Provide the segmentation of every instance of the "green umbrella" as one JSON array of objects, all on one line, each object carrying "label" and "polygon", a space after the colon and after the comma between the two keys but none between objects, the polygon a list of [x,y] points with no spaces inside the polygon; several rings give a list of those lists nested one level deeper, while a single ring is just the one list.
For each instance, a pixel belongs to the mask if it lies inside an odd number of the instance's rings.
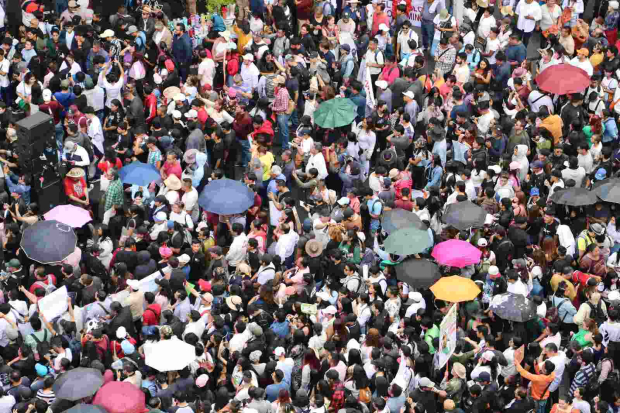
[{"label": "green umbrella", "polygon": [[432,246],[432,244],[427,231],[413,227],[401,229],[390,234],[384,242],[384,248],[386,252],[401,255],[407,255],[419,253]]},{"label": "green umbrella", "polygon": [[335,98],[321,103],[314,113],[314,120],[316,124],[325,129],[330,129],[350,125],[357,116],[357,107],[349,98]]}]

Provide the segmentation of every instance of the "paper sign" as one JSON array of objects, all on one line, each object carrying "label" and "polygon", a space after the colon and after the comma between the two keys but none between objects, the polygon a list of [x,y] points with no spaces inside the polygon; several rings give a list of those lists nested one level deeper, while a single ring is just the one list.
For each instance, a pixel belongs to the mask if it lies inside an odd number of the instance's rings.
[{"label": "paper sign", "polygon": [[191,295],[191,293],[190,291],[195,288],[195,285],[189,282],[186,282],[185,285],[185,289],[188,295]]},{"label": "paper sign", "polygon": [[526,345],[523,345],[515,351],[514,356],[514,360],[519,364],[521,364],[524,358],[525,346]]},{"label": "paper sign", "polygon": [[453,305],[450,309],[443,320],[440,325],[439,348],[437,349],[435,361],[437,369],[441,369],[447,362],[453,353],[456,346],[457,339],[456,335],[457,325],[457,305]]},{"label": "paper sign", "polygon": [[301,305],[301,309],[302,313],[313,315],[317,314],[317,305],[315,304],[310,304],[302,303]]},{"label": "paper sign", "polygon": [[44,297],[38,301],[39,310],[46,318],[50,322],[56,318],[60,316],[67,311],[68,307],[68,293],[65,285],[59,289]]}]

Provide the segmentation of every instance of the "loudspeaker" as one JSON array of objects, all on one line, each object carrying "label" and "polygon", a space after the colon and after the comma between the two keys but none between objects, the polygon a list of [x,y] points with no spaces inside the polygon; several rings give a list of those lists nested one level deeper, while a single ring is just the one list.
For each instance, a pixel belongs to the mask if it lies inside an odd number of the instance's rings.
[{"label": "loudspeaker", "polygon": [[[48,174],[52,171],[58,171],[58,157],[54,123],[52,117],[42,112],[38,112],[15,123],[18,138],[16,143],[15,152],[19,158],[20,169],[31,172],[33,179],[38,179],[42,174]],[[48,176],[46,180],[53,180],[53,176]]]},{"label": "loudspeaker", "polygon": [[49,182],[44,180],[43,184],[38,180],[32,182],[33,191],[31,191],[32,195],[32,202],[36,202],[39,206],[40,214],[44,214],[59,205],[67,204],[62,180],[57,180]]}]

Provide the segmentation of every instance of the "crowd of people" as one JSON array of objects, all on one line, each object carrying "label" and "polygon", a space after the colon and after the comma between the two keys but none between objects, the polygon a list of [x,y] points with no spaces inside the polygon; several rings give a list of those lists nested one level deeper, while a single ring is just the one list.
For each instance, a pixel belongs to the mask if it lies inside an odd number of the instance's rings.
[{"label": "crowd of people", "polygon": [[[0,27],[5,35],[0,50],[0,153],[1,230],[4,270],[0,274],[0,413],[62,412],[92,401],[95,394],[75,400],[55,396],[63,377],[81,366],[101,371],[104,383],[122,382],[144,393],[144,410],[120,409],[124,412],[215,413],[483,413],[617,413],[620,409],[620,229],[616,228],[620,153],[617,121],[620,110],[619,2],[595,0],[586,20],[583,0],[479,0],[464,4],[425,0],[417,11],[411,1],[307,0],[239,0],[225,7],[197,1],[153,3],[128,0],[122,5],[56,0],[51,5],[24,0],[19,7],[0,1]],[[44,220],[37,179],[21,157],[17,120],[39,112],[53,117],[58,161],[68,169],[60,187],[67,203],[88,211],[93,221],[75,230],[78,246],[60,263],[40,264],[22,250],[26,230]],[[434,246],[450,240],[464,241],[480,251],[480,261],[461,267],[439,264],[441,275],[469,278],[481,291],[474,300],[458,303],[436,299],[432,291],[403,281],[398,267],[415,260],[437,261]],[[406,255],[392,253],[384,215],[400,210],[428,236],[428,247]],[[214,212],[201,194],[223,178],[250,189],[254,202],[242,213]],[[537,311],[525,320],[504,319],[489,308],[499,294],[522,295]],[[181,369],[154,368],[188,355],[173,353],[155,363],[153,350],[168,340],[185,342],[193,351]],[[67,288],[68,310],[58,319],[46,319],[40,300]],[[464,227],[446,222],[458,205],[484,209],[485,221]],[[568,70],[570,77],[555,76],[550,83],[569,88],[585,77],[590,83],[568,93],[553,93],[539,80],[557,70]],[[457,304],[456,344],[451,348],[442,340],[442,323]],[[144,184],[131,183],[121,169],[146,164],[156,175]],[[322,104],[332,104],[344,111],[327,117]],[[233,210],[236,199],[219,200]],[[527,54],[530,41],[540,48]]]}]

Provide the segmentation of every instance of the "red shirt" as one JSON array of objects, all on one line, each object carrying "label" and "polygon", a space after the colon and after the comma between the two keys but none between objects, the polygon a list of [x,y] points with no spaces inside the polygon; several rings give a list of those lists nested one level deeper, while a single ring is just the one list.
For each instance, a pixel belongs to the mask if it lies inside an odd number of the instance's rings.
[{"label": "red shirt", "polygon": [[395,206],[395,208],[398,208],[406,210],[412,212],[413,208],[413,202],[409,200],[405,200],[399,199],[394,202]]},{"label": "red shirt", "polygon": [[232,127],[236,134],[239,140],[247,140],[248,136],[253,130],[252,119],[247,113],[243,113],[243,114],[235,116]]},{"label": "red shirt", "polygon": [[[121,343],[123,341],[113,340],[111,344],[110,349],[113,353],[115,347],[116,349],[116,353],[119,358],[122,358],[126,356],[122,350]],[[135,339],[129,336],[127,336],[126,340],[128,340],[132,345],[136,346],[136,342],[137,343]]]},{"label": "red shirt", "polygon": [[146,122],[149,123],[156,117],[157,113],[157,98],[154,94],[150,94],[145,98],[144,105],[145,111],[147,115]]},{"label": "red shirt", "polygon": [[36,289],[42,289],[46,288],[42,285],[49,285],[49,280],[51,277],[52,284],[56,286],[56,279],[54,275],[52,274],[48,274],[50,275],[47,275],[45,280],[38,280],[37,278],[37,281],[31,285],[29,289],[30,293],[34,294]]},{"label": "red shirt", "polygon": [[147,306],[143,314],[143,326],[149,326],[158,325],[160,320],[161,310],[161,306],[155,303]]},{"label": "red shirt", "polygon": [[103,160],[98,163],[98,167],[102,172],[107,173],[108,170],[112,167],[116,167],[117,169],[121,169],[123,165],[120,159],[121,158],[116,158],[116,162],[113,166],[108,160]]},{"label": "red shirt", "polygon": [[176,175],[181,181],[182,177],[182,169],[179,161],[177,160],[174,164],[170,164],[168,161],[164,162],[163,169],[167,176],[174,175]]},{"label": "red shirt", "polygon": [[54,119],[55,126],[61,122],[61,114],[64,109],[62,105],[58,102],[53,100],[43,104],[38,107],[40,111],[51,115]]},{"label": "red shirt", "polygon": [[67,197],[70,197],[72,195],[80,199],[85,199],[85,191],[87,187],[84,177],[78,178],[80,179],[76,181],[68,177],[64,179],[64,187]]}]

